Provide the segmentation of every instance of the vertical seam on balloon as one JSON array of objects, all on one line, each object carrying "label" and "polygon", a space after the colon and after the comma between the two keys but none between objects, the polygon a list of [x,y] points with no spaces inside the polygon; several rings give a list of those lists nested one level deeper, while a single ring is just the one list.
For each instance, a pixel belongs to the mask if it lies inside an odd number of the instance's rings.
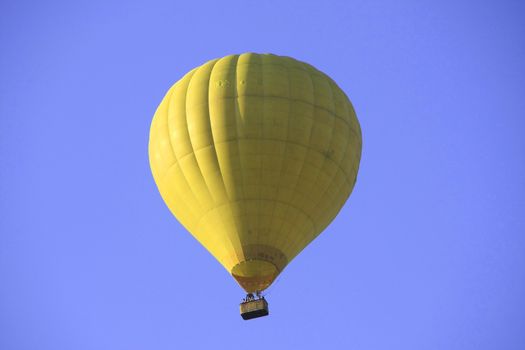
[{"label": "vertical seam on balloon", "polygon": [[[164,186],[164,181],[169,173],[173,167],[178,166],[178,163],[171,140],[171,136],[169,130],[169,121],[168,123],[170,101],[174,91],[176,87],[175,83],[169,90],[161,103],[165,105],[164,113],[155,114],[153,123],[155,123],[155,128],[158,129],[159,128],[158,123],[162,123],[161,127],[165,130],[170,151],[174,160],[172,164],[166,168],[164,172],[155,177],[157,185],[161,194],[163,198],[161,188],[165,187]],[[196,216],[194,211],[190,209],[188,214],[190,217],[189,219],[195,218]],[[178,199],[180,198],[180,194],[175,190],[174,196]],[[168,206],[167,200],[166,204],[171,211],[173,209]],[[186,225],[190,224],[190,222],[185,222]]]},{"label": "vertical seam on balloon", "polygon": [[[331,177],[325,190],[321,194],[317,203],[312,209],[312,213],[316,213],[315,208],[318,208],[320,204],[322,199],[330,186],[331,181],[334,179],[339,169],[338,169]],[[326,165],[329,156],[325,156],[322,163],[321,168],[319,168],[315,179],[314,184],[318,183],[319,177]],[[330,138],[329,148],[331,149],[333,144],[333,138],[335,127],[335,117],[333,122],[332,127]],[[336,111],[334,96],[334,91],[330,83],[328,82],[330,88],[331,94],[332,105],[335,115],[335,109]],[[312,241],[318,234],[319,236],[321,229],[320,231],[318,227],[312,238]],[[330,160],[335,163],[335,160]],[[347,143],[348,145],[348,138]]]},{"label": "vertical seam on balloon", "polygon": [[[265,90],[264,91],[265,84],[264,80],[265,74],[265,68],[267,71],[267,64],[264,59],[264,55],[258,55],[261,61],[261,83],[263,88],[262,107],[261,105],[262,112],[260,124],[261,128],[259,129],[257,147],[257,153],[260,161],[259,168],[258,180],[257,207],[256,226],[258,229],[256,235],[256,241],[260,242],[262,215],[262,170],[262,162],[261,145],[263,138],[263,133],[264,123],[266,120],[266,106],[267,104]],[[265,57],[269,59],[269,55]],[[259,254],[259,251],[256,252]]]},{"label": "vertical seam on balloon", "polygon": [[[348,161],[347,156],[349,151],[351,148],[350,138],[351,140],[350,134],[352,134],[353,129],[349,121],[349,127],[347,141],[345,147],[345,151],[341,160],[338,172],[341,171],[345,179],[337,189],[335,193],[340,193],[342,188],[343,188],[347,182],[349,185],[349,191],[346,196],[345,200],[349,197],[353,189],[354,184],[348,180],[348,176],[343,165],[344,161],[355,163],[354,158]],[[327,227],[337,215],[344,205],[345,201],[343,201],[338,211],[330,215],[321,226],[323,226],[323,229]],[[350,113],[349,106],[351,107],[351,102],[350,101],[344,92],[343,93],[346,99],[345,110],[345,116],[348,121],[350,114],[355,114],[352,107]],[[337,171],[333,176],[337,175]],[[355,168],[355,165],[352,166]]]},{"label": "vertical seam on balloon", "polygon": [[[189,78],[189,80],[185,90],[184,103],[184,114],[183,118],[185,118],[186,122],[186,128],[185,132],[186,132],[191,145],[193,154],[195,155],[191,141],[188,128],[187,119],[188,110],[187,109],[187,99],[191,80],[192,80],[196,73],[202,66],[192,70],[193,74]],[[202,219],[202,215],[196,215],[197,219],[195,224],[196,226],[192,233],[196,239],[204,237],[203,232],[200,227],[200,223]],[[195,194],[194,188],[190,185],[191,183],[187,178],[182,166],[181,167],[181,171],[186,182],[188,183],[190,191],[194,198],[197,204],[201,208],[201,212],[203,208],[198,198]],[[209,249],[208,247],[204,247],[211,253],[215,256]],[[208,194],[211,199],[211,196],[208,192]],[[178,159],[178,160],[180,164],[180,159]],[[201,175],[202,178],[202,172]]]},{"label": "vertical seam on balloon", "polygon": [[[172,134],[170,126],[169,119],[171,107],[171,99],[173,95],[176,88],[177,87],[175,87],[170,95],[168,100],[168,104],[166,114],[166,123],[168,134],[168,138],[171,150],[174,158],[175,158],[175,163],[173,164],[180,164],[179,162],[179,158],[177,158],[177,153],[176,155],[175,148],[171,140],[172,136]],[[191,190],[191,186],[181,167],[181,171],[183,175],[183,177],[186,183]],[[195,198],[197,202],[200,207],[200,204],[196,198]]]},{"label": "vertical seam on balloon", "polygon": [[[293,203],[293,200],[297,186],[303,174],[304,168],[305,163],[309,153],[312,139],[313,132],[316,121],[316,111],[314,106],[316,105],[316,88],[310,72],[308,72],[307,75],[310,80],[312,87],[312,96],[313,102],[312,107],[312,114],[313,118],[312,123],[310,127],[310,133],[308,139],[308,148],[302,160],[301,167],[298,175],[295,182],[292,187],[292,196],[291,200]],[[289,241],[286,247],[288,249],[294,247],[296,243],[295,239],[294,241]],[[314,232],[316,229],[316,223],[312,220],[314,227],[313,226]],[[306,65],[305,62],[301,64]],[[295,217],[293,221],[295,222]],[[302,234],[300,232],[299,236]]]},{"label": "vertical seam on balloon", "polygon": [[[346,175],[344,171],[340,165],[330,179],[326,188],[321,195],[320,198],[323,198],[329,190],[333,180],[337,175],[338,172],[341,171],[345,177],[345,180],[338,189],[338,194],[345,184],[346,180]],[[314,237],[305,241],[306,245],[314,239],[327,227],[331,220],[328,220],[328,224],[318,223],[319,227],[315,230],[319,232],[314,232]],[[350,138],[347,136],[343,156],[340,160],[344,161],[348,152],[348,146],[350,142]],[[311,211],[315,213],[320,206],[322,202],[320,199]],[[330,214],[330,217],[335,217],[342,208],[342,206],[336,210],[335,215]],[[330,88],[332,92],[332,98],[334,95],[333,88],[330,84]],[[332,138],[333,136],[333,132],[335,129],[335,124],[332,130]],[[323,161],[323,168],[325,163]],[[326,212],[326,207],[324,212],[322,213]],[[334,105],[335,107],[335,100]]]},{"label": "vertical seam on balloon", "polygon": [[[189,143],[191,147],[191,153],[194,155],[196,164],[200,174],[200,178],[201,178],[209,195],[209,197],[213,199],[207,183],[196,155],[196,150],[193,144],[192,135],[189,129],[188,117],[190,110],[188,107],[188,97],[190,90],[191,84],[195,76],[195,73],[189,80],[186,92],[184,106],[185,104],[185,112],[186,112],[184,116],[186,120],[186,130],[188,135]],[[197,71],[201,70],[203,67],[202,65]],[[212,64],[215,64],[216,60],[215,62]]]},{"label": "vertical seam on balloon", "polygon": [[[283,152],[281,156],[281,163],[279,171],[279,179],[283,178],[283,171],[285,158],[286,158],[289,141],[290,135],[289,137],[290,125],[291,113],[292,107],[290,101],[291,95],[292,97],[291,90],[290,67],[285,67],[287,72],[288,82],[288,105],[287,124],[286,137],[284,143],[284,147]],[[284,222],[283,222],[275,234],[276,238],[276,243],[280,243],[282,240],[284,235],[282,233]],[[279,186],[276,194],[276,198],[278,198],[282,188],[283,187]],[[274,209],[272,213],[272,222],[275,216],[276,206],[278,205],[274,205]],[[287,254],[283,252],[283,254]]]},{"label": "vertical seam on balloon", "polygon": [[[218,63],[221,59],[215,62],[210,71],[208,82],[208,94],[207,98],[208,108],[208,115],[209,119],[210,131],[212,142],[212,146],[214,149],[215,158],[220,175],[222,186],[227,198],[229,204],[231,202],[226,188],[222,169],[221,169],[217,150],[215,144],[215,138],[213,134],[213,128],[211,123],[211,119],[210,98],[210,90],[212,86],[211,78],[214,70]],[[237,258],[237,263],[242,260],[243,252],[240,252],[237,251],[232,234],[234,233],[226,232],[226,237],[229,241],[233,249],[234,254]],[[237,231],[238,229],[234,221],[234,217],[233,212],[231,205],[227,205],[230,212],[233,225],[237,233],[237,237],[238,237],[239,236]],[[236,78],[234,76],[234,82],[230,82],[235,90]],[[237,238],[237,246],[241,247],[240,239]],[[237,61],[239,56],[235,54],[235,60]],[[220,216],[224,225],[224,218]],[[239,252],[241,254],[239,257]],[[236,265],[234,264],[232,267]]]},{"label": "vertical seam on balloon", "polygon": [[[241,119],[240,110],[240,105],[237,86],[235,83],[235,98],[233,99],[234,103],[234,108],[235,116],[234,116],[236,135],[236,141],[238,150],[237,153],[238,157],[238,161],[241,172],[240,180],[241,184],[241,198],[246,198],[245,194],[244,181],[242,167],[241,147],[240,143],[241,139],[240,135],[239,120]],[[235,66],[235,71],[234,75],[237,82],[238,72],[237,74],[238,65]]]},{"label": "vertical seam on balloon", "polygon": [[171,168],[173,165],[178,163],[175,153],[174,149],[171,142],[171,136],[169,130],[169,124],[168,119],[169,115],[169,111],[171,96],[172,96],[175,89],[175,83],[170,89],[164,100],[160,103],[166,103],[167,105],[165,116],[166,128],[168,136],[168,141],[172,155],[175,160],[173,164],[172,163],[160,177],[159,175],[159,179],[163,179],[164,177]]},{"label": "vertical seam on balloon", "polygon": [[[235,60],[233,64],[233,74],[234,78],[232,83],[233,91],[233,96],[236,97],[230,101],[233,103],[235,112],[234,119],[236,127],[235,128],[235,138],[237,139],[237,143],[239,162],[239,166],[241,166],[240,151],[240,144],[238,132],[237,121],[237,107],[238,101],[236,96],[239,94],[237,93],[238,89],[237,86],[238,82],[237,69],[239,60],[241,55],[236,55]],[[233,211],[230,203],[230,207],[232,214],[232,218],[237,234],[238,246],[241,251],[234,250],[238,258],[237,264],[246,260],[241,240],[241,236],[243,232],[245,224],[244,225],[242,214],[237,221],[234,218]],[[244,199],[244,186],[242,186],[240,196]],[[241,172],[240,181],[243,182],[242,170]],[[239,211],[242,213],[242,210]]]},{"label": "vertical seam on balloon", "polygon": [[[234,87],[235,90],[234,93],[235,98],[232,100],[234,104],[234,118],[236,134],[237,154],[240,171],[240,176],[239,178],[241,190],[240,193],[240,198],[241,202],[245,202],[246,198],[245,191],[243,164],[241,153],[241,144],[239,121],[241,119],[240,104],[238,93],[237,81],[238,79],[238,72],[237,72],[239,65],[238,66],[239,55],[235,64],[234,73],[235,82]],[[244,237],[245,233],[246,208],[240,210],[240,220],[239,220],[241,224],[239,238]],[[242,255],[246,258],[244,248],[241,243]]]},{"label": "vertical seam on balloon", "polygon": [[[288,100],[287,98],[288,106],[288,111],[286,119],[286,135],[283,152],[281,155],[281,159],[279,169],[279,176],[277,182],[277,192],[275,195],[275,199],[279,198],[279,193],[281,188],[279,185],[280,179],[282,175],[284,161],[286,154],[286,149],[288,144],[286,141],[288,138],[288,133],[290,125],[290,99],[291,95],[290,80],[290,75],[289,68],[283,66],[286,70],[286,74],[288,82]],[[273,202],[273,208],[271,217],[270,222],[273,223],[275,219],[275,213],[277,206],[275,201],[271,201]],[[276,243],[280,237],[280,228],[274,232],[269,233],[275,237]],[[287,258],[288,258],[287,254],[283,253]]]},{"label": "vertical seam on balloon", "polygon": [[[167,110],[166,115],[167,128],[168,132],[169,142],[171,148],[175,159],[176,159],[176,164],[180,164],[179,158],[178,158],[174,147],[172,141],[171,143],[172,134],[169,121],[170,120],[171,100],[172,97],[175,92],[176,87],[175,87],[172,94],[170,96]],[[181,170],[182,176],[193,196],[196,204],[202,209],[202,207],[199,201],[195,195],[192,188],[191,184],[185,174],[183,168],[179,166]],[[198,218],[198,215],[195,215],[196,218]],[[196,226],[195,229],[199,229]],[[188,73],[189,74],[192,72]],[[194,74],[193,72],[192,75]]]},{"label": "vertical seam on balloon", "polygon": [[[190,113],[190,109],[188,109],[188,97],[189,93],[187,93],[185,102],[186,110],[185,116],[186,118],[186,125],[189,139],[190,143],[197,167],[201,176],[201,179],[207,191],[209,196],[213,202],[213,208],[209,212],[213,211],[216,203],[209,185],[204,174],[200,163],[198,159],[194,145],[194,135],[189,131],[189,127],[188,118]],[[212,69],[219,60],[218,59],[211,62],[212,66],[209,70],[207,81],[208,82],[206,91],[207,95],[206,98],[206,102],[208,102],[209,86]],[[217,241],[216,242],[221,245],[226,255],[228,250],[226,245]],[[190,92],[191,83],[196,75],[193,75],[188,83],[188,87],[187,91]],[[217,214],[224,227],[222,228],[226,229],[226,227],[223,216]],[[205,216],[201,216],[198,221],[199,229],[201,226],[202,220]],[[204,232],[210,237],[218,237],[209,232]],[[230,256],[223,256],[220,260],[224,261],[224,258],[230,260]],[[208,123],[209,121],[209,112],[208,114]],[[203,68],[202,65],[199,70]],[[232,243],[230,240],[229,242],[231,245]],[[209,111],[209,105],[208,107],[208,113]],[[210,132],[211,135],[211,129]]]}]

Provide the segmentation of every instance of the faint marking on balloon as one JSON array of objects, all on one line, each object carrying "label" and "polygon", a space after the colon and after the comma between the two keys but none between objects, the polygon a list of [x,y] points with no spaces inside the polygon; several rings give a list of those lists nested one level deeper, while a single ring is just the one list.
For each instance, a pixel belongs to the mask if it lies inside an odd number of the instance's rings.
[{"label": "faint marking on balloon", "polygon": [[231,83],[227,80],[218,80],[215,84],[217,85],[215,86],[222,87],[227,87],[231,86]]},{"label": "faint marking on balloon", "polygon": [[334,150],[325,150],[327,151],[323,151],[323,155],[324,155],[326,159],[330,159],[332,158],[334,154]]}]

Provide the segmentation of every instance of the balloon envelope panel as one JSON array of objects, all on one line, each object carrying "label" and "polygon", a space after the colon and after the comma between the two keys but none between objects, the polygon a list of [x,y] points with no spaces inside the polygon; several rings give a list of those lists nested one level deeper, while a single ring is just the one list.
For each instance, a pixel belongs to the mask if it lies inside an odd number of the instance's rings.
[{"label": "balloon envelope panel", "polygon": [[355,185],[361,153],[361,130],[352,105],[342,90],[327,76],[308,64],[283,56],[247,53],[213,60],[189,72],[170,89],[156,111],[150,130],[149,155],[152,172],[160,193],[172,213],[192,234],[233,276],[247,292],[265,290],[291,260],[329,224],[341,209]]}]

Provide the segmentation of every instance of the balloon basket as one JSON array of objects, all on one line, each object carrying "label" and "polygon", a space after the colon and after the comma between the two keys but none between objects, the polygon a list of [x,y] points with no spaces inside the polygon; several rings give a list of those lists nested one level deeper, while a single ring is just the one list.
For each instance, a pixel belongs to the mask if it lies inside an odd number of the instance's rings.
[{"label": "balloon basket", "polygon": [[245,320],[261,317],[269,315],[269,310],[267,301],[263,297],[258,299],[247,299],[240,304],[240,311],[241,317]]}]

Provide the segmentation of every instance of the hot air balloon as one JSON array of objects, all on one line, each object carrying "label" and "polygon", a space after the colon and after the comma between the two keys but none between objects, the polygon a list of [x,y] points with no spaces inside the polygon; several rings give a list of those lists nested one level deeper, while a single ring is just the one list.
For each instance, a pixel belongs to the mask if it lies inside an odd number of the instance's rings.
[{"label": "hot air balloon", "polygon": [[155,113],[150,129],[149,154],[151,170],[160,194],[175,217],[224,267],[248,294],[241,306],[241,315],[246,319],[268,314],[268,305],[260,293],[269,287],[292,259],[323,231],[336,216],[351,193],[357,178],[362,146],[361,129],[351,102],[333,80],[309,64],[287,57],[268,54],[245,53],[212,60],[192,70],[170,88]]}]

